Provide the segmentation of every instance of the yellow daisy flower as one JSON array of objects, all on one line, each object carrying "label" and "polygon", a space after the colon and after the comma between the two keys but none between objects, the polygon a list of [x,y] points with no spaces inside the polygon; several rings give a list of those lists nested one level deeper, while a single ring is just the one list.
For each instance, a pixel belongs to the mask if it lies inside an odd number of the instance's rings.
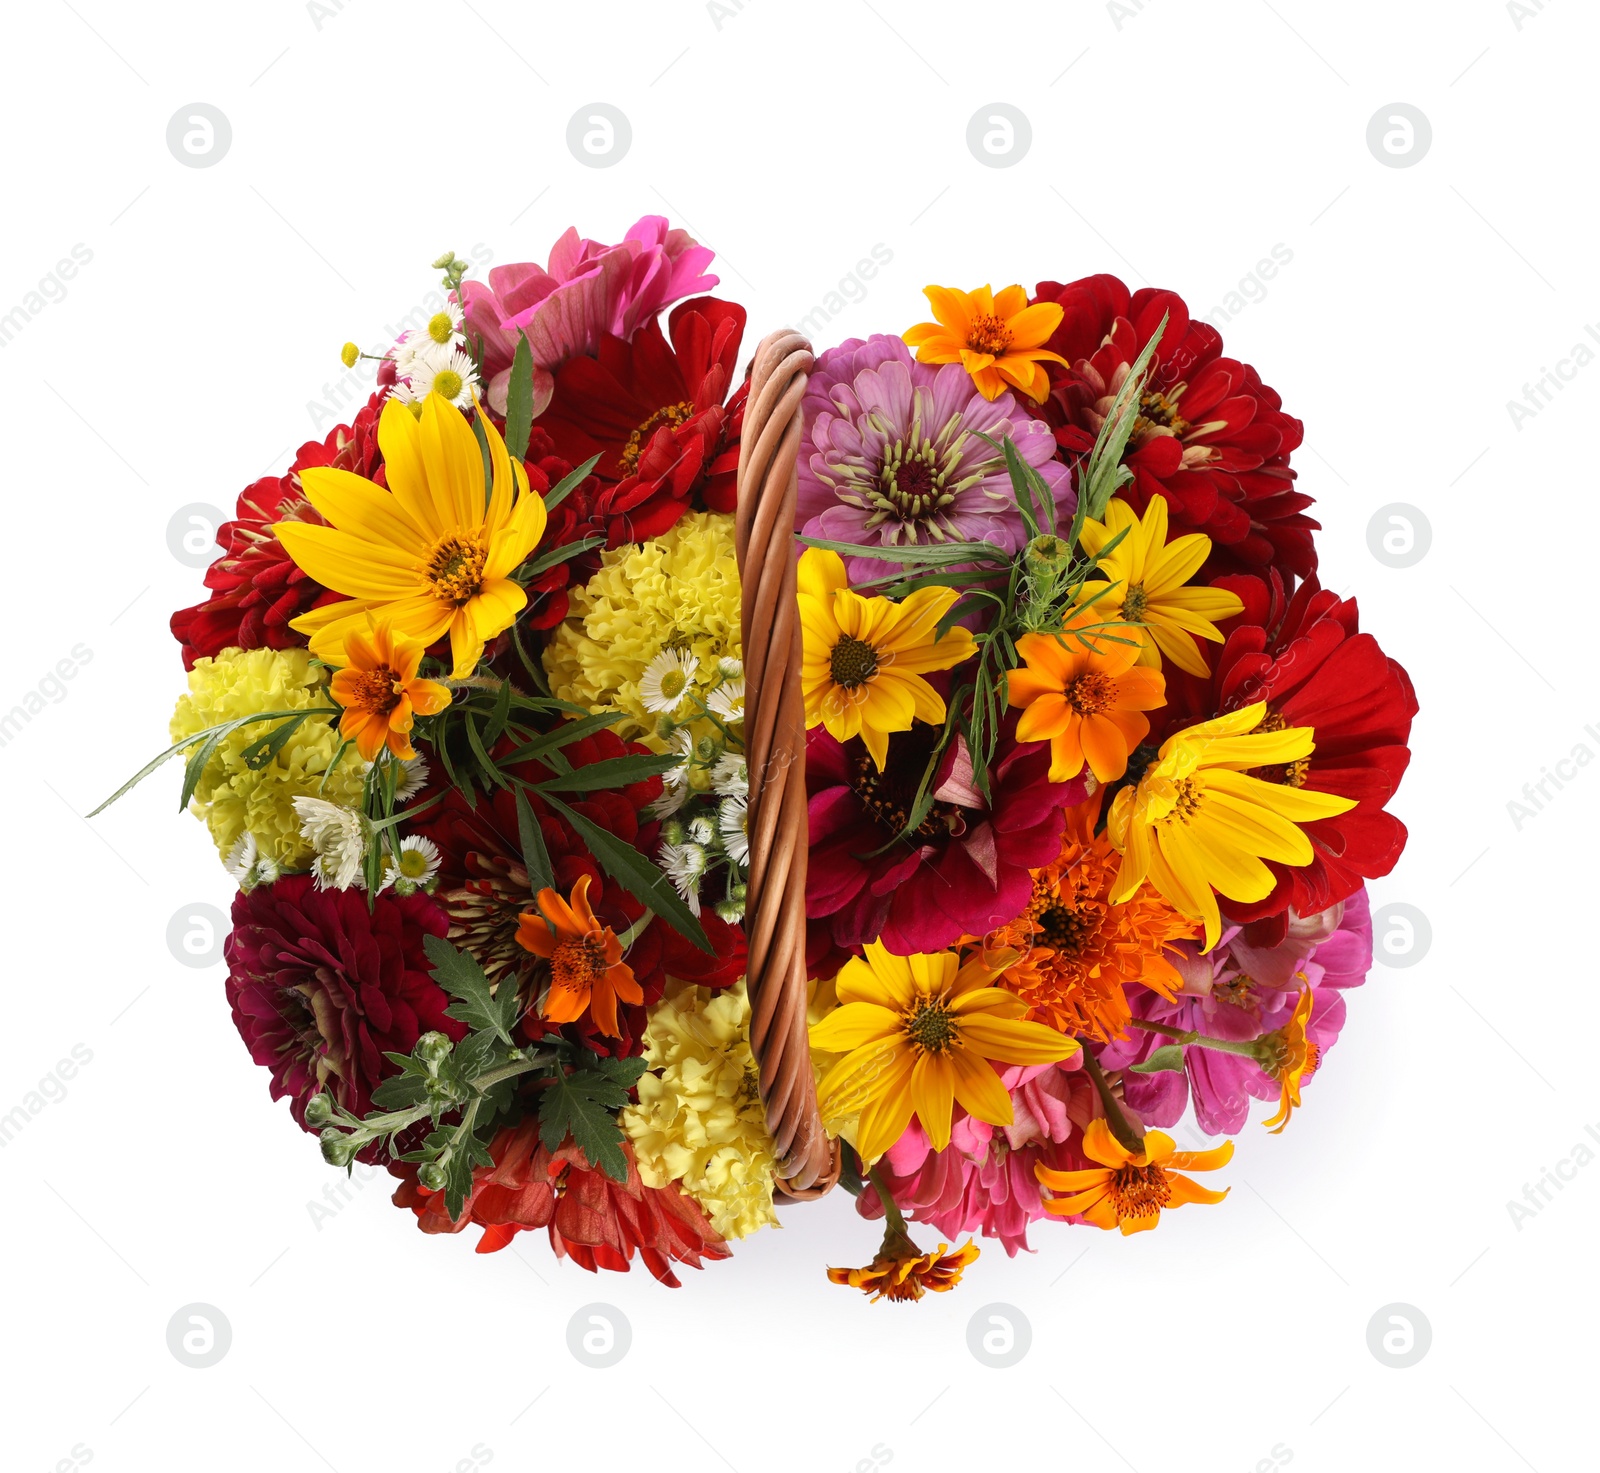
[{"label": "yellow daisy flower", "polygon": [[449,631],[456,679],[472,673],[487,641],[508,628],[527,601],[525,591],[509,576],[537,545],[547,522],[543,499],[530,491],[524,466],[512,461],[491,421],[479,414],[490,452],[493,484],[486,495],[483,455],[466,418],[437,394],[429,394],[418,413],[392,399],[384,405],[378,433],[388,489],[350,472],[323,466],[299,473],[307,498],[330,526],[285,521],[273,528],[293,561],[314,579],[348,598],[301,615],[290,626],[310,636],[311,651],[332,665],[347,665],[346,636],[368,628],[368,615],[383,615],[397,634],[429,646]]},{"label": "yellow daisy flower", "polygon": [[1058,304],[1044,303],[1029,307],[1026,291],[1019,285],[1010,286],[995,295],[987,284],[973,293],[934,285],[924,289],[937,321],[913,326],[902,336],[907,345],[917,349],[917,361],[928,364],[962,363],[980,394],[991,401],[1012,387],[1033,401],[1043,401],[1050,389],[1044,361],[1066,364],[1065,358],[1043,347],[1060,324],[1064,312]]},{"label": "yellow daisy flower", "polygon": [[1211,549],[1211,540],[1202,534],[1189,534],[1167,542],[1168,508],[1164,497],[1153,496],[1141,520],[1124,501],[1113,499],[1107,507],[1105,523],[1086,519],[1081,535],[1082,547],[1095,557],[1121,533],[1123,539],[1099,562],[1101,576],[1084,583],[1080,601],[1101,622],[1121,621],[1142,627],[1117,631],[1119,636],[1141,639],[1138,665],[1159,666],[1163,657],[1182,670],[1204,677],[1209,669],[1194,640],[1200,638],[1220,642],[1223,637],[1213,621],[1241,613],[1243,605],[1237,595],[1222,589],[1185,586],[1203,565]]},{"label": "yellow daisy flower", "polygon": [[960,966],[953,952],[896,956],[876,942],[842,968],[835,983],[841,1006],[809,1031],[813,1048],[843,1053],[819,1084],[819,1107],[826,1118],[861,1111],[855,1145],[864,1162],[872,1163],[899,1138],[915,1114],[936,1151],[949,1144],[954,1103],[959,1102],[972,1116],[994,1125],[1009,1125],[1014,1115],[996,1066],[1056,1063],[1078,1052],[1080,1044],[1041,1024],[1022,1020],[1028,1004],[992,983],[1017,954],[1008,950],[992,958],[1000,967],[985,966],[980,955]]},{"label": "yellow daisy flower", "polygon": [[1145,879],[1174,907],[1204,925],[1206,951],[1216,945],[1221,929],[1217,893],[1245,903],[1261,899],[1272,891],[1276,878],[1263,860],[1303,867],[1314,857],[1310,842],[1297,825],[1343,813],[1356,805],[1353,799],[1252,777],[1250,769],[1294,762],[1314,751],[1314,732],[1309,726],[1260,731],[1267,703],[1260,702],[1169,736],[1137,785],[1118,791],[1108,816],[1107,833],[1123,857],[1110,902],[1125,902]]},{"label": "yellow daisy flower", "polygon": [[898,603],[883,597],[863,597],[850,590],[844,560],[835,552],[811,547],[800,557],[798,590],[803,639],[802,685],[808,729],[821,724],[841,743],[859,735],[881,771],[885,767],[889,733],[909,730],[916,719],[937,724],[946,720],[945,702],[922,676],[926,672],[952,668],[974,654],[973,638],[965,628],[954,626],[940,639],[934,628],[959,596],[955,588],[920,588]]}]

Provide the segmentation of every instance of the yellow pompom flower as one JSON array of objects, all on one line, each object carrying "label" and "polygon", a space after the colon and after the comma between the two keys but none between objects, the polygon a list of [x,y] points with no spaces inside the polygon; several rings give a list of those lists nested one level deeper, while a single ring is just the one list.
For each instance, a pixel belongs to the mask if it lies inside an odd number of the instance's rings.
[{"label": "yellow pompom flower", "polygon": [[1209,952],[1222,932],[1217,894],[1243,902],[1259,901],[1271,892],[1276,878],[1263,859],[1300,867],[1311,862],[1314,850],[1298,824],[1338,815],[1355,806],[1355,799],[1263,780],[1250,770],[1291,763],[1312,754],[1315,734],[1308,726],[1258,731],[1267,713],[1265,701],[1187,728],[1169,736],[1137,785],[1119,790],[1109,812],[1106,832],[1123,857],[1109,900],[1113,905],[1126,901],[1146,879],[1174,908],[1205,925],[1204,946]]},{"label": "yellow pompom flower", "polygon": [[[224,859],[245,832],[254,836],[259,852],[270,857],[284,870],[308,870],[315,853],[302,836],[292,801],[298,797],[319,797],[342,806],[359,807],[366,764],[350,751],[324,784],[324,777],[342,740],[330,718],[315,716],[303,721],[266,765],[254,769],[244,763],[243,751],[282,724],[273,720],[250,724],[228,735],[207,763],[195,791],[192,811],[205,821]],[[323,673],[303,648],[224,650],[217,658],[198,658],[188,678],[188,693],[180,698],[169,727],[174,742],[216,725],[259,712],[305,710],[334,705],[321,687]]]},{"label": "yellow pompom flower", "polygon": [[625,1108],[620,1117],[645,1185],[659,1187],[675,1180],[705,1211],[715,1229],[726,1238],[742,1238],[776,1221],[773,1205],[773,1148],[757,1086],[756,1066],[749,1042],[750,1009],[744,982],[717,991],[687,985],[666,996],[652,1011],[644,1042],[648,1069],[637,1082],[638,1102]]},{"label": "yellow pompom flower", "polygon": [[553,695],[595,710],[619,709],[629,714],[615,729],[624,739],[641,739],[661,751],[666,745],[654,737],[661,702],[646,687],[651,668],[664,653],[675,657],[675,670],[690,672],[674,693],[686,698],[691,688],[703,694],[716,677],[718,659],[739,656],[741,647],[740,592],[732,515],[691,511],[663,534],[642,543],[604,551],[600,570],[582,587],[573,589],[568,617],[555,629],[542,657]]}]

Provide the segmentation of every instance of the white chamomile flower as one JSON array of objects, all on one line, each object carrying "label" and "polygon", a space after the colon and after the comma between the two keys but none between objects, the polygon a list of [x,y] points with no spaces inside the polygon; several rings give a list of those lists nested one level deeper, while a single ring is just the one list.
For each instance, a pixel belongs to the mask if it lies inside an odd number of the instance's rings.
[{"label": "white chamomile flower", "polygon": [[671,752],[679,757],[679,764],[662,774],[663,792],[650,806],[648,812],[653,818],[667,818],[676,813],[688,798],[690,790],[690,767],[694,754],[694,740],[688,728],[679,727],[670,739]]},{"label": "white chamomile flower", "polygon": [[399,376],[407,376],[419,357],[431,351],[465,348],[465,339],[461,331],[463,321],[461,309],[457,303],[448,303],[445,307],[431,316],[421,329],[407,331],[397,342],[391,354]]},{"label": "white chamomile flower", "polygon": [[724,680],[740,680],[743,676],[743,665],[740,659],[730,656],[721,656],[717,663],[717,671]]},{"label": "white chamomile flower", "polygon": [[711,819],[707,816],[702,815],[692,819],[687,826],[687,834],[690,841],[700,845],[708,845],[714,840],[715,830]]},{"label": "white chamomile flower", "polygon": [[718,826],[724,849],[730,858],[739,866],[747,865],[749,852],[748,819],[748,799],[744,797],[731,797],[724,800],[719,809]]},{"label": "white chamomile flower", "polygon": [[438,348],[430,344],[416,352],[409,365],[406,385],[396,385],[396,394],[403,402],[420,403],[431,393],[436,393],[458,408],[471,408],[472,394],[477,382],[476,368],[471,358],[459,348]]},{"label": "white chamomile flower", "polygon": [[741,754],[727,753],[717,760],[711,771],[711,788],[717,795],[725,797],[744,797],[748,795],[748,771],[745,757]]},{"label": "white chamomile flower", "polygon": [[225,862],[226,869],[242,891],[248,893],[258,886],[274,882],[280,876],[280,868],[274,859],[261,851],[254,835],[247,831],[236,842]]},{"label": "white chamomile flower", "polygon": [[699,887],[708,865],[708,853],[701,845],[695,843],[667,844],[661,846],[657,861],[696,917],[701,913]]},{"label": "white chamomile flower", "polygon": [[396,804],[403,804],[411,800],[426,786],[429,771],[424,757],[419,755],[411,759],[400,761],[401,774],[396,788],[395,798]]},{"label": "white chamomile flower", "polygon": [[742,678],[727,679],[707,695],[706,704],[709,711],[729,724],[743,721],[745,692],[744,682]]},{"label": "white chamomile flower", "polygon": [[672,714],[679,708],[699,667],[699,658],[690,652],[670,649],[662,649],[650,662],[640,679],[639,688],[641,700],[647,710],[655,713]]},{"label": "white chamomile flower", "polygon": [[406,883],[413,889],[426,887],[438,874],[441,862],[440,851],[434,842],[423,836],[410,836],[400,841],[397,865],[396,884]]},{"label": "white chamomile flower", "polygon": [[347,889],[358,884],[367,846],[367,822],[360,813],[319,798],[299,796],[292,799],[294,809],[300,820],[301,835],[312,847],[316,855],[312,870],[321,888]]}]

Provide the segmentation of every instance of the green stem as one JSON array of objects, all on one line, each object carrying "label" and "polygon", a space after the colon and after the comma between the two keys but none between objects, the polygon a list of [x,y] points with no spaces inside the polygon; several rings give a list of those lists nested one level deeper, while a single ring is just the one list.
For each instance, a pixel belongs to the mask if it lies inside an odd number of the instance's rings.
[{"label": "green stem", "polygon": [[[452,1101],[448,1108],[466,1107],[473,1111],[490,1088],[505,1080],[546,1066],[554,1060],[553,1052],[541,1051],[533,1055],[522,1057],[476,1078],[470,1083],[474,1094],[463,1100]],[[330,1123],[345,1129],[354,1129],[372,1138],[398,1133],[434,1113],[434,1102],[402,1110],[367,1116],[350,1126],[337,1118]]]},{"label": "green stem", "polygon": [[1134,1017],[1130,1021],[1131,1026],[1157,1033],[1187,1046],[1195,1046],[1260,1060],[1259,1040],[1241,1041],[1223,1040],[1142,1018]]},{"label": "green stem", "polygon": [[909,1237],[906,1222],[889,1189],[880,1175],[876,1165],[866,1170],[866,1176],[876,1188],[879,1199],[885,1210],[885,1216],[889,1231]]},{"label": "green stem", "polygon": [[1112,1091],[1101,1066],[1088,1050],[1082,1050],[1083,1065],[1096,1089],[1106,1116],[1107,1123],[1113,1135],[1124,1148],[1136,1155],[1144,1153],[1145,1145],[1142,1135],[1135,1131],[1123,1111],[1120,1102]]}]

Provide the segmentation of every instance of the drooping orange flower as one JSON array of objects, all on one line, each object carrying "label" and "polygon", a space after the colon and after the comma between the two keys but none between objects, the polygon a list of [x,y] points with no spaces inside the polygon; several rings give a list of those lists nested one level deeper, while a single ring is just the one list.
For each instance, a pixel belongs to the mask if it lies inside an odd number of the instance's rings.
[{"label": "drooping orange flower", "polygon": [[937,1250],[924,1254],[902,1229],[890,1225],[875,1260],[864,1268],[828,1268],[827,1273],[831,1283],[858,1288],[871,1295],[871,1303],[884,1298],[893,1302],[913,1302],[921,1299],[926,1292],[948,1292],[959,1283],[963,1270],[979,1256],[980,1250],[971,1240],[952,1253],[942,1241]]},{"label": "drooping orange flower", "polygon": [[1132,628],[1084,632],[1085,626],[1099,622],[1091,611],[1082,612],[1059,633],[1030,633],[1016,639],[1016,649],[1025,667],[1010,671],[1006,680],[1009,705],[1023,709],[1015,734],[1020,742],[1050,741],[1051,753],[1050,782],[1064,782],[1078,776],[1086,762],[1098,781],[1105,784],[1125,775],[1129,755],[1148,734],[1151,725],[1144,713],[1164,705],[1166,679],[1159,669],[1137,665],[1142,649],[1139,630]]},{"label": "drooping orange flower", "polygon": [[937,321],[915,325],[903,335],[905,343],[917,350],[917,361],[930,364],[962,363],[982,397],[992,401],[1008,388],[1015,388],[1035,402],[1044,400],[1050,388],[1044,361],[1066,364],[1063,357],[1043,347],[1061,322],[1062,308],[1053,302],[1029,306],[1026,291],[1019,285],[1008,286],[996,295],[987,284],[972,293],[933,285],[924,289]]},{"label": "drooping orange flower", "polygon": [[516,939],[528,951],[550,961],[550,985],[540,1013],[548,1021],[560,1023],[576,1021],[587,1009],[599,1029],[609,1037],[619,1037],[617,999],[634,1004],[643,1003],[643,993],[629,965],[622,961],[622,946],[614,931],[597,920],[586,899],[591,877],[583,874],[574,885],[569,902],[552,889],[541,889],[536,900],[542,915],[521,914]]},{"label": "drooping orange flower", "polygon": [[394,631],[389,620],[380,618],[365,630],[352,629],[345,638],[344,653],[349,663],[333,675],[330,688],[334,700],[345,709],[339,725],[342,737],[354,741],[362,758],[371,763],[385,746],[398,758],[410,760],[417,756],[408,739],[415,715],[434,715],[451,703],[451,691],[440,683],[416,678],[425,645]]},{"label": "drooping orange flower", "polygon": [[1203,1188],[1182,1172],[1209,1171],[1228,1163],[1234,1150],[1232,1140],[1204,1152],[1177,1152],[1173,1138],[1158,1130],[1145,1133],[1143,1150],[1133,1154],[1117,1141],[1102,1117],[1091,1121],[1083,1136],[1082,1153],[1101,1165],[1083,1170],[1056,1171],[1039,1164],[1034,1170],[1039,1181],[1053,1192],[1065,1193],[1045,1200],[1045,1212],[1058,1216],[1082,1216],[1084,1221],[1106,1230],[1118,1227],[1124,1235],[1153,1228],[1159,1223],[1161,1211],[1193,1202],[1215,1204],[1227,1196],[1227,1189],[1216,1191]]},{"label": "drooping orange flower", "polygon": [[1263,1053],[1272,1057],[1263,1059],[1262,1068],[1280,1082],[1281,1094],[1277,1113],[1263,1122],[1274,1133],[1281,1133],[1294,1110],[1301,1106],[1300,1088],[1316,1069],[1320,1061],[1320,1048],[1306,1034],[1313,1001],[1312,989],[1304,987],[1290,1019],[1279,1029],[1260,1040]]},{"label": "drooping orange flower", "polygon": [[1197,936],[1200,927],[1165,902],[1149,885],[1142,886],[1123,902],[1114,904],[1109,898],[1121,863],[1106,835],[1093,832],[1099,797],[1070,811],[1059,857],[1034,873],[1033,895],[1023,915],[986,937],[986,946],[1013,949],[1020,955],[1003,973],[998,982],[1029,1005],[1025,1017],[1069,1035],[1101,1042],[1124,1036],[1131,1014],[1124,985],[1137,982],[1171,999],[1182,986],[1182,978],[1166,955],[1169,943]]}]

